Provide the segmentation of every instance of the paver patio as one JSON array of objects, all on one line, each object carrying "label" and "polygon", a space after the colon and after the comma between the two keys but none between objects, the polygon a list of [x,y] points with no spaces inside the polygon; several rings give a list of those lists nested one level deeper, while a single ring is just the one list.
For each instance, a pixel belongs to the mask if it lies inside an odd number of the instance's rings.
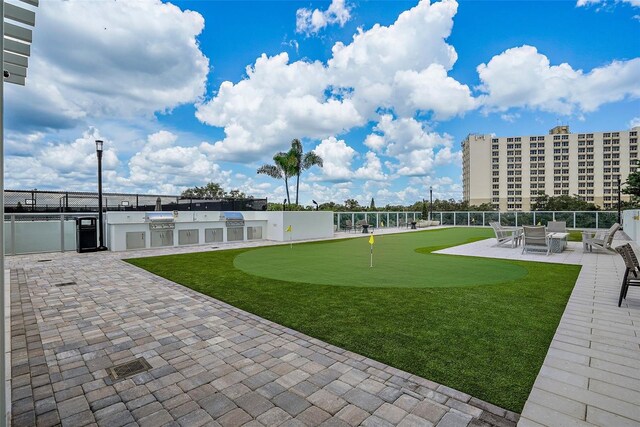
[{"label": "paver patio", "polygon": [[[470,396],[314,339],[142,271],[120,260],[122,254],[104,253],[84,254],[68,253],[9,257],[6,266],[11,268],[12,336],[12,411],[14,425],[256,425],[333,425],[514,426],[518,416]],[[619,255],[599,252],[583,253],[580,243],[570,243],[568,251],[554,255],[521,254],[520,250],[494,246],[494,238],[440,251],[453,254],[581,264],[583,268],[519,422],[519,426],[640,426],[640,292],[632,288],[622,307],[616,305],[624,267]],[[107,366],[145,356],[153,369],[117,382],[107,376]],[[139,251],[135,256],[210,250],[207,246]],[[77,284],[55,286],[69,281]]]},{"label": "paver patio", "polygon": [[[640,289],[632,287],[621,307],[617,307],[620,287],[625,268],[621,257],[614,253],[595,252],[583,253],[581,243],[570,242],[568,251],[547,256],[534,254],[521,255],[521,250],[495,246],[495,238],[444,250],[439,253],[579,264],[583,266],[542,367],[521,415],[518,425],[523,427],[544,426],[556,427],[569,426],[640,426]],[[615,240],[614,247],[625,242]]]},{"label": "paver patio", "polygon": [[[94,425],[114,426],[129,425],[154,426],[168,425],[275,426],[321,425],[328,426],[514,426],[518,415],[431,381],[410,374],[328,344],[243,311],[122,262],[119,258],[212,249],[205,247],[151,250],[122,254],[104,252],[87,254],[63,253],[7,257],[7,267],[11,269],[12,416],[14,425],[71,426]],[[144,356],[152,369],[123,380],[114,380],[107,374],[108,367]]]}]

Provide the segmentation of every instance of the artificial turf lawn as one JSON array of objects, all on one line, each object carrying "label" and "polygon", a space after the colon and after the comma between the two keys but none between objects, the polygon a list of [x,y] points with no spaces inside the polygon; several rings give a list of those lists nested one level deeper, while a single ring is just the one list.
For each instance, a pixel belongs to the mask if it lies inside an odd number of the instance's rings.
[{"label": "artificial turf lawn", "polygon": [[489,284],[519,279],[528,273],[527,269],[504,260],[475,258],[466,258],[464,268],[473,273],[467,274],[460,270],[460,260],[456,257],[435,254],[427,256],[423,253],[449,246],[452,239],[460,243],[486,237],[486,230],[478,228],[468,229],[450,229],[447,233],[409,233],[375,236],[373,251],[373,269],[371,267],[369,236],[363,233],[357,238],[311,244],[270,246],[241,253],[234,260],[235,267],[249,274],[279,280],[294,280],[298,282],[344,286],[388,287],[445,287]]},{"label": "artificial turf lawn", "polygon": [[[248,274],[234,267],[234,261],[239,255],[263,249],[241,249],[134,259],[127,261],[161,276],[306,334],[464,392],[510,410],[520,412],[536,377],[579,272],[580,266],[513,261],[500,262],[527,271],[526,275],[498,283],[443,287],[378,287],[324,285],[295,282],[299,278],[292,273],[289,282]],[[449,278],[453,281],[459,276],[475,276],[476,258],[432,254],[423,248],[452,246],[483,237],[492,237],[492,230],[461,228],[402,234],[409,240],[423,238],[421,252],[424,279],[428,280],[432,268],[447,259],[450,264]],[[293,250],[300,250],[305,246],[320,247],[324,245],[349,248],[342,240],[318,243],[294,245]],[[345,253],[340,259],[349,266],[348,275],[354,275],[356,270],[369,268],[354,265],[352,253]],[[501,268],[494,268],[494,278],[502,278]],[[324,273],[330,273],[337,265],[325,265]],[[392,238],[388,234],[380,239]],[[490,263],[495,260],[481,260]]]}]

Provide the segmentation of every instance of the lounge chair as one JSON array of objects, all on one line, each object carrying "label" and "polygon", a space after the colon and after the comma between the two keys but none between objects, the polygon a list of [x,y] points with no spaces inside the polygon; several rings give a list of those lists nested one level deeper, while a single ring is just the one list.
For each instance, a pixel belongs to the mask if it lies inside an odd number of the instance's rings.
[{"label": "lounge chair", "polygon": [[502,226],[499,222],[490,222],[490,224],[493,229],[495,233],[497,242],[497,247],[505,243],[511,243],[512,248],[516,247],[520,243],[521,235],[521,229],[513,227],[506,227]]},{"label": "lounge chair", "polygon": [[566,225],[566,221],[549,221],[547,224],[547,231],[548,233],[557,232],[566,233],[567,231]]},{"label": "lounge chair", "polygon": [[591,253],[593,247],[608,251],[615,251],[611,246],[615,234],[619,229],[621,224],[615,223],[607,231],[583,231],[582,234],[583,251],[587,251],[587,248]]},{"label": "lounge chair", "polygon": [[627,243],[624,245],[616,247],[615,249],[622,257],[625,263],[626,270],[624,274],[619,298],[618,307],[620,307],[623,299],[626,299],[629,286],[636,286],[640,287],[640,265],[633,249],[631,245]]},{"label": "lounge chair", "polygon": [[530,251],[546,251],[546,255],[550,254],[551,246],[544,226],[523,226],[523,249],[522,253],[527,253]]}]

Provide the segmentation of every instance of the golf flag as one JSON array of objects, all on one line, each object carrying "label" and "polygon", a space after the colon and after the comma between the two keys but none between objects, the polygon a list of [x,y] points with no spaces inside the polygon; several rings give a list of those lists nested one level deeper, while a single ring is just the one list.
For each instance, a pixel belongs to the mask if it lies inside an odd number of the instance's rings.
[{"label": "golf flag", "polygon": [[374,237],[373,232],[370,236],[369,243],[371,245],[375,244],[374,243]]},{"label": "golf flag", "polygon": [[372,232],[369,239],[370,249],[370,267],[373,267],[373,253],[374,237],[373,232]]},{"label": "golf flag", "polygon": [[286,232],[292,232],[292,227],[293,226],[289,225],[286,230]]}]

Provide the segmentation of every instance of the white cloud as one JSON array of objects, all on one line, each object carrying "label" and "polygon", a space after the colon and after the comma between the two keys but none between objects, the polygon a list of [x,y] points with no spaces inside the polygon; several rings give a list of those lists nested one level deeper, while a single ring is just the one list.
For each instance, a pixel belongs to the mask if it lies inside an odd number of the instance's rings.
[{"label": "white cloud", "polygon": [[487,94],[480,98],[486,111],[505,111],[513,107],[535,109],[564,115],[596,111],[602,104],[628,99],[640,98],[640,84],[637,77],[640,73],[640,57],[626,61],[615,61],[610,64],[596,68],[586,74],[581,70],[574,70],[567,62],[553,67],[545,55],[539,53],[535,47],[525,46],[509,49],[491,59],[488,64],[481,64],[477,68],[481,82],[479,89]]},{"label": "white cloud", "polygon": [[124,118],[167,111],[179,105],[196,101],[204,93],[209,61],[199,49],[196,39],[204,27],[204,19],[196,12],[182,11],[174,5],[155,0],[129,2],[115,1],[106,2],[71,0],[67,1],[41,2],[37,12],[38,24],[35,29],[26,87],[6,86],[7,124],[15,129],[68,128],[76,126],[79,120],[101,117]]},{"label": "white cloud", "polygon": [[338,42],[332,48],[332,56],[326,63],[298,61],[290,63],[286,52],[273,56],[262,55],[246,71],[247,77],[236,83],[225,81],[210,100],[198,105],[196,115],[199,120],[210,125],[224,128],[225,139],[205,144],[202,148],[218,160],[249,161],[272,156],[274,151],[285,148],[285,144],[293,138],[326,139],[375,120],[380,109],[389,110],[402,117],[411,117],[417,112],[432,112],[437,120],[463,114],[477,105],[468,88],[446,75],[457,59],[455,49],[444,41],[450,35],[457,6],[456,1],[446,0],[432,4],[424,0],[415,7],[402,13],[391,26],[375,25],[367,31],[360,30],[349,44]]},{"label": "white cloud", "polygon": [[355,171],[354,176],[355,178],[368,180],[375,181],[385,181],[388,177],[383,171],[382,163],[378,157],[374,152],[369,151],[365,155],[365,161],[362,167],[359,168]]},{"label": "white cloud", "polygon": [[611,3],[626,3],[634,7],[640,7],[640,0],[615,0],[612,2],[605,0],[577,0],[576,5],[578,7],[582,7],[594,5],[603,6],[609,5]]},{"label": "white cloud", "polygon": [[515,113],[509,114],[505,113],[500,115],[500,118],[505,121],[511,123],[515,122],[516,120],[520,118],[521,115],[519,113]]},{"label": "white cloud", "polygon": [[640,126],[640,116],[639,116],[631,119],[629,123],[629,127],[631,128]]},{"label": "white cloud", "polygon": [[341,27],[345,25],[351,18],[349,7],[345,5],[345,0],[333,0],[326,11],[322,11],[318,9],[311,10],[306,8],[301,8],[296,11],[296,32],[310,35],[317,34],[319,31],[332,24],[337,24]]},{"label": "white cloud", "polygon": [[351,180],[353,174],[351,167],[353,159],[356,154],[355,150],[347,145],[344,140],[338,140],[333,136],[322,141],[313,151],[323,159],[322,180],[338,182]]},{"label": "white cloud", "polygon": [[400,116],[411,116],[414,111],[435,111],[435,120],[447,119],[453,116],[461,114],[476,107],[476,100],[472,97],[469,87],[460,83],[448,76],[444,67],[440,64],[431,64],[425,69],[419,72],[411,70],[401,71],[395,74],[394,84],[395,104]]},{"label": "white cloud", "polygon": [[[80,137],[70,142],[51,142],[44,145],[35,147],[29,156],[22,156],[10,155],[6,157],[6,188],[49,188],[64,189],[68,191],[77,190],[95,190],[97,171],[97,159],[95,145],[95,139],[105,139],[105,148],[103,154],[103,171],[106,184],[107,178],[114,178],[116,169],[120,163],[116,152],[109,140],[101,136],[97,129],[90,128]],[[104,191],[109,191],[106,185]]]},{"label": "white cloud", "polygon": [[186,188],[195,185],[202,185],[208,182],[218,182],[226,189],[230,189],[230,183],[231,171],[223,171],[218,164],[212,162],[206,154],[198,147],[190,147],[177,145],[178,136],[168,131],[160,131],[149,136],[143,149],[130,158],[128,163],[129,171],[129,177],[120,177],[117,182],[123,186],[134,188],[158,188],[159,183],[164,183],[165,189],[173,188],[175,194]]},{"label": "white cloud", "polygon": [[452,152],[453,139],[449,134],[441,135],[426,128],[424,124],[412,118],[395,119],[390,115],[382,115],[378,123],[373,129],[375,133],[368,135],[364,143],[371,149],[376,152],[392,158],[394,161],[385,162],[387,166],[401,176],[412,176],[427,175],[433,172],[434,166],[439,165],[459,162],[459,152]]},{"label": "white cloud", "polygon": [[308,137],[322,139],[339,133],[356,125],[363,124],[363,119],[356,110],[351,100],[326,99],[324,92],[330,81],[326,68],[319,62],[310,63],[299,61],[289,64],[288,54],[282,53],[274,57],[260,56],[253,67],[247,67],[247,78],[235,84],[227,81],[222,83],[215,97],[208,102],[199,106],[196,115],[201,121],[214,126],[224,127],[226,136],[224,140],[203,145],[206,151],[219,159],[234,160],[254,160],[262,155],[272,155],[272,151],[294,138]]}]

